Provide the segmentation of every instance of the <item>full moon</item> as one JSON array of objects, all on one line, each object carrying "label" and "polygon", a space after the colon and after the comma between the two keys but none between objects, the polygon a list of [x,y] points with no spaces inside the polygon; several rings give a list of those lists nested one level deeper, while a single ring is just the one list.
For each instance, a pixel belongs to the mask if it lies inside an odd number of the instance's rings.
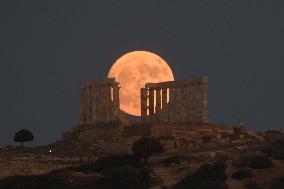
[{"label": "full moon", "polygon": [[127,113],[131,115],[137,116],[141,116],[140,107],[140,89],[144,87],[146,83],[150,82],[154,83],[168,81],[173,81],[174,77],[171,69],[167,63],[162,58],[155,54],[150,52],[144,51],[134,51],[126,54],[121,57],[114,63],[109,71],[108,76],[110,78],[114,78],[120,85],[120,109]]}]

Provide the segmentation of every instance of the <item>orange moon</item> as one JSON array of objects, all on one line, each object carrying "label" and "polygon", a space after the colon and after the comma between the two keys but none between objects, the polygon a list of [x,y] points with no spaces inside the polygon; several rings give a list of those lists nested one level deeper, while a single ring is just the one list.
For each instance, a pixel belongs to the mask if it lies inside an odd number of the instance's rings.
[{"label": "orange moon", "polygon": [[131,115],[137,116],[141,116],[140,107],[140,89],[144,87],[146,83],[150,82],[157,83],[155,82],[173,81],[174,77],[171,69],[167,63],[163,59],[157,55],[153,53],[145,51],[134,51],[126,54],[121,57],[114,63],[109,71],[108,76],[110,78],[114,78],[120,85],[120,109],[127,113]]}]

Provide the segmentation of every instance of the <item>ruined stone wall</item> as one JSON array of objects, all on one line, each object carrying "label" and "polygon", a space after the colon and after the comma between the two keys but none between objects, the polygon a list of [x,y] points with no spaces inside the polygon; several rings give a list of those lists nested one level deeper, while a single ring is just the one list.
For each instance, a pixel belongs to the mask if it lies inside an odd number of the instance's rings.
[{"label": "ruined stone wall", "polygon": [[172,81],[157,83],[147,83],[144,88],[141,89],[141,120],[145,122],[150,122],[154,123],[161,122],[177,123],[192,122],[204,122],[204,123],[208,122],[207,101],[208,85],[207,81],[207,77],[201,77],[188,80],[184,80]]},{"label": "ruined stone wall", "polygon": [[80,124],[89,124],[98,122],[102,122],[119,121],[119,87],[117,83],[114,78],[108,78],[106,79],[87,82],[84,86],[81,87],[80,92]]}]

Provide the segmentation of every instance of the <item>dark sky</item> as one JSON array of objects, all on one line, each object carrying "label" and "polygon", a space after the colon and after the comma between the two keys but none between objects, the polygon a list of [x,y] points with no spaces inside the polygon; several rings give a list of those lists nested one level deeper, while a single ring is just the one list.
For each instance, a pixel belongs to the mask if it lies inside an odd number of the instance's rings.
[{"label": "dark sky", "polygon": [[0,97],[0,145],[13,144],[13,136],[16,131],[23,128],[29,129],[35,134],[35,144],[44,144],[52,142],[60,138],[62,133],[69,130],[77,124],[79,119],[79,88],[85,81],[106,77],[108,71],[114,61],[126,52],[137,50],[145,50],[153,52],[164,58],[172,68],[176,79],[184,79],[201,75],[207,75],[209,80],[209,119],[214,122],[227,123],[241,122],[246,124],[253,130],[284,128],[284,50],[284,1],[253,0],[192,0],[177,1],[171,0],[92,0],[62,1],[58,0],[38,1],[23,1],[1,0],[0,5],[0,84],[1,88]]}]

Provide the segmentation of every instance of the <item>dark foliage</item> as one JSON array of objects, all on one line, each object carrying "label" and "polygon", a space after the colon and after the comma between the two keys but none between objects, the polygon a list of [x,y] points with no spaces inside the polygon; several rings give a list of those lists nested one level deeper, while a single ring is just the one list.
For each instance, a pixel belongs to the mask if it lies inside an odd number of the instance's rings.
[{"label": "dark foliage", "polygon": [[252,174],[250,169],[248,168],[242,168],[236,171],[232,174],[232,178],[236,180],[241,180],[252,177]]},{"label": "dark foliage", "polygon": [[173,163],[179,164],[183,161],[188,159],[184,156],[180,155],[173,155],[175,156],[171,156],[167,158],[164,160],[163,161],[164,164],[168,166],[169,166]]},{"label": "dark foliage", "polygon": [[42,176],[17,176],[11,177],[4,179],[1,180],[0,184],[0,188],[3,189],[69,189],[70,187],[65,184],[62,180],[48,176],[44,175]]},{"label": "dark foliage", "polygon": [[228,188],[225,182],[227,178],[225,171],[225,167],[223,162],[218,162],[213,165],[206,164],[202,166],[192,175],[190,175],[181,180],[176,186],[175,189],[228,189]]},{"label": "dark foliage", "polygon": [[223,167],[222,168],[221,163],[217,162],[219,163],[215,163],[212,167],[212,165],[206,164],[200,167],[197,171],[194,176],[195,179],[200,180],[211,180],[223,182],[226,181],[227,177],[225,170],[225,167]]},{"label": "dark foliage", "polygon": [[263,188],[259,186],[256,182],[252,181],[250,181],[245,184],[245,185],[247,189],[263,189]]},{"label": "dark foliage", "polygon": [[277,178],[272,181],[272,189],[284,189],[284,177],[279,177],[281,178]]},{"label": "dark foliage", "polygon": [[30,142],[34,140],[34,137],[32,133],[31,132],[31,131],[24,129],[21,130],[15,133],[14,137],[14,141],[19,142],[21,143],[21,147],[22,146],[24,142]]},{"label": "dark foliage", "polygon": [[212,139],[213,137],[210,135],[206,135],[201,138],[201,139],[203,143],[209,143]]},{"label": "dark foliage", "polygon": [[[35,176],[18,176],[6,178],[0,181],[0,188],[3,189],[144,189],[149,188],[151,182],[150,177],[149,171],[145,168],[141,167],[141,168],[125,165],[123,166],[119,166],[113,169],[106,175],[100,179],[85,183],[84,182],[74,183],[70,183],[65,180],[64,176],[58,176],[59,171],[47,175]],[[61,170],[66,172],[66,169]]]},{"label": "dark foliage", "polygon": [[132,147],[133,156],[138,159],[144,159],[145,162],[151,155],[152,155],[156,153],[163,153],[164,151],[164,149],[162,145],[159,140],[153,137],[145,137],[141,139],[140,139],[135,142],[134,143]]},{"label": "dark foliage", "polygon": [[272,182],[272,189],[283,189],[284,187],[284,182],[280,180],[276,180]]},{"label": "dark foliage", "polygon": [[112,184],[113,188],[122,188],[120,189],[126,188],[124,189],[131,188],[135,188],[140,189],[138,188],[143,188],[142,177],[140,170],[140,169],[126,165],[124,166],[118,167],[114,169],[110,172],[110,180]]},{"label": "dark foliage", "polygon": [[132,156],[128,155],[113,155],[115,156],[110,156],[101,158],[99,159],[93,163],[81,164],[77,170],[79,171],[86,172],[96,172],[100,173],[107,174],[113,169],[120,166],[126,165],[130,165],[135,167],[139,167],[140,166],[138,162]]},{"label": "dark foliage", "polygon": [[273,165],[271,161],[271,159],[270,161],[267,157],[263,156],[258,156],[254,157],[251,161],[249,165],[250,168],[255,169],[265,169],[273,167]]},{"label": "dark foliage", "polygon": [[106,189],[110,188],[113,189],[130,189],[134,188],[141,189],[147,188],[151,182],[150,174],[148,169],[140,165],[136,159],[129,155],[115,155],[98,159],[95,163],[83,164],[76,169],[77,171],[90,172],[96,172],[101,173],[105,175],[105,177],[96,182],[95,187],[97,189],[101,189],[99,188]]},{"label": "dark foliage", "polygon": [[276,159],[284,159],[284,139],[279,139],[275,141],[271,143],[271,144],[267,146],[262,150],[268,157],[272,157]]},{"label": "dark foliage", "polygon": [[149,188],[149,183],[150,177],[147,171],[148,170],[139,169],[139,168],[126,165],[118,167],[114,168],[116,169],[111,170],[108,176],[99,180],[96,184],[95,187],[97,189],[144,189]]},{"label": "dark foliage", "polygon": [[236,161],[234,163],[235,166],[240,168],[244,167],[248,167],[250,164],[253,158],[255,158],[255,156],[249,155],[245,155],[243,156],[242,156]]},{"label": "dark foliage", "polygon": [[215,164],[213,166],[214,169],[217,170],[221,171],[225,171],[226,167],[226,166],[225,162],[220,160],[220,161],[215,162]]}]

